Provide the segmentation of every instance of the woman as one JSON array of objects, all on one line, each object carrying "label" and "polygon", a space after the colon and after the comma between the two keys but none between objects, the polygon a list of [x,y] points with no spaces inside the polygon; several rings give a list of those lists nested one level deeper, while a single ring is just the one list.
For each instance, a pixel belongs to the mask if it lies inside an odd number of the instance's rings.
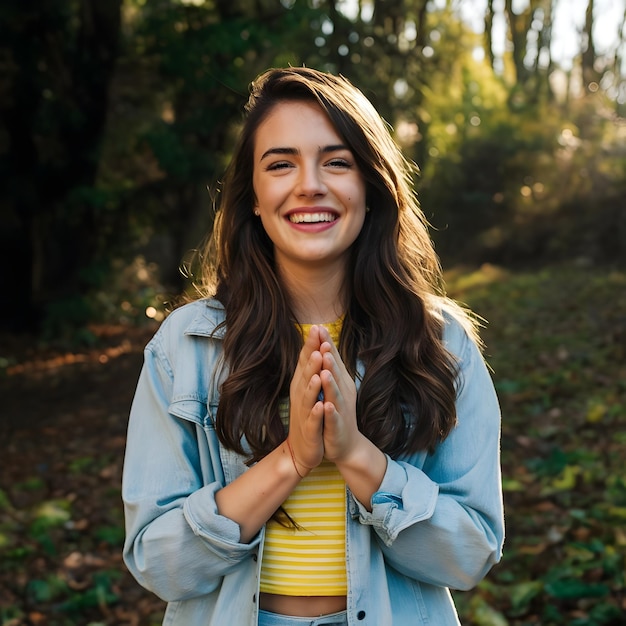
[{"label": "woman", "polygon": [[148,346],[130,417],[123,489],[127,527],[124,560],[137,580],[169,603],[164,624],[238,626],[459,624],[448,588],[468,589],[477,584],[500,558],[504,532],[499,459],[499,407],[470,316],[442,294],[440,267],[411,187],[411,170],[377,112],[362,94],[345,79],[307,68],[271,69],[253,82],[245,122],[226,176],[205,275],[204,298],[173,311]]}]

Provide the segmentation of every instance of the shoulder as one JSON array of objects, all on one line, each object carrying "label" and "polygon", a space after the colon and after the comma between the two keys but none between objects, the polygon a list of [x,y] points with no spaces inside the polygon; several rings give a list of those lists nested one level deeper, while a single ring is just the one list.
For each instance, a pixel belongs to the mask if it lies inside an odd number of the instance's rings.
[{"label": "shoulder", "polygon": [[224,323],[225,319],[225,310],[221,303],[214,299],[201,299],[181,306],[172,311],[163,322],[154,336],[147,346],[147,350],[169,353],[181,348],[186,344],[198,343],[197,338],[222,339],[225,331]]},{"label": "shoulder", "polygon": [[223,326],[225,319],[225,311],[223,305],[215,299],[201,299],[183,305],[172,311],[165,320],[157,333],[167,333],[177,335],[201,336],[223,338]]},{"label": "shoulder", "polygon": [[454,301],[448,298],[437,298],[432,309],[433,315],[439,319],[442,326],[442,342],[445,349],[454,356],[457,361],[462,361],[482,353],[482,342],[479,335],[477,317]]},{"label": "shoulder", "polygon": [[[217,393],[215,385],[215,374],[222,361],[225,311],[218,301],[203,299],[183,305],[171,312],[147,345],[144,354],[144,367],[153,382],[157,391],[169,404],[177,403],[178,409],[170,411],[176,415],[186,417],[190,415],[182,405],[195,407],[197,402],[206,405],[207,399]],[[198,418],[195,408],[192,419]]]},{"label": "shoulder", "polygon": [[490,369],[484,357],[483,350],[484,346],[478,332],[480,318],[453,301],[448,300],[441,309],[441,318],[443,322],[442,342],[443,346],[454,361],[457,372],[458,388],[460,392],[466,387],[465,382],[472,380],[472,388],[482,390],[485,394],[487,389],[491,389],[493,384],[490,377]]}]

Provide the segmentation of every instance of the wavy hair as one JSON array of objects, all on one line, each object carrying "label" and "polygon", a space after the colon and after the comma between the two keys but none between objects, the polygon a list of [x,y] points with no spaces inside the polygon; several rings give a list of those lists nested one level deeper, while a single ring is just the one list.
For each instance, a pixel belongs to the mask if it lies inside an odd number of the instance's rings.
[{"label": "wavy hair", "polygon": [[276,447],[286,436],[279,414],[279,401],[289,395],[289,387],[302,343],[289,296],[275,267],[273,245],[254,213],[253,160],[255,132],[277,103],[288,101],[311,101],[321,107],[353,154],[366,183],[368,213],[361,231],[351,248],[344,288],[346,310],[338,349],[351,375],[358,376],[357,363],[364,365],[357,398],[358,428],[383,451],[395,457],[420,450],[431,450],[447,436],[456,423],[457,364],[442,344],[443,311],[449,310],[478,342],[476,325],[469,314],[444,295],[441,269],[428,230],[428,226],[411,185],[415,167],[406,160],[391,135],[389,128],[366,97],[345,78],[307,68],[270,69],[252,82],[241,132],[223,182],[212,239],[203,258],[204,295],[214,295],[226,309],[224,356],[229,371],[221,387],[216,422],[217,435],[225,446],[241,453],[251,452],[250,463],[260,459]]}]

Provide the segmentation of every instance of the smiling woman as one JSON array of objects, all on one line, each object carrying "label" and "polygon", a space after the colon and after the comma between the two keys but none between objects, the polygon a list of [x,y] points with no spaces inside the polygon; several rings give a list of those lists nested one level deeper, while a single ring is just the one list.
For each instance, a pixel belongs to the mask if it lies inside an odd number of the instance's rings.
[{"label": "smiling woman", "polygon": [[[255,138],[253,180],[255,196],[255,213],[260,217],[264,230],[272,241],[276,266],[279,273],[290,280],[326,284],[328,295],[325,303],[332,305],[329,310],[319,310],[324,304],[318,300],[316,319],[301,319],[300,322],[333,322],[343,311],[340,294],[350,249],[361,230],[365,216],[366,185],[352,153],[320,107],[314,103],[285,101],[277,104],[257,128]],[[305,302],[302,316],[312,315]]]},{"label": "smiling woman", "polygon": [[346,79],[306,68],[270,69],[252,84],[246,119],[224,181],[213,239],[207,250],[204,297],[173,312],[148,345],[129,423],[123,490],[127,529],[124,559],[138,581],[169,602],[164,623],[182,625],[295,626],[460,624],[448,588],[466,589],[475,585],[500,558],[504,534],[499,457],[499,407],[471,316],[443,294],[440,267],[411,185],[411,169],[373,105]]}]

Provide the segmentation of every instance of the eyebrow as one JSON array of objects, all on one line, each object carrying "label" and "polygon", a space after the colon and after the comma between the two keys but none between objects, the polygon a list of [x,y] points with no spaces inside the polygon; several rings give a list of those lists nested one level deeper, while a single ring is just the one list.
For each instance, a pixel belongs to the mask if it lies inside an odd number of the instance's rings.
[{"label": "eyebrow", "polygon": [[[260,161],[271,155],[299,155],[300,151],[296,148],[284,147],[273,147],[264,152],[260,159]],[[320,147],[319,152],[322,154],[330,153],[343,150],[350,150],[345,144],[337,144],[335,145],[331,145]]]}]

